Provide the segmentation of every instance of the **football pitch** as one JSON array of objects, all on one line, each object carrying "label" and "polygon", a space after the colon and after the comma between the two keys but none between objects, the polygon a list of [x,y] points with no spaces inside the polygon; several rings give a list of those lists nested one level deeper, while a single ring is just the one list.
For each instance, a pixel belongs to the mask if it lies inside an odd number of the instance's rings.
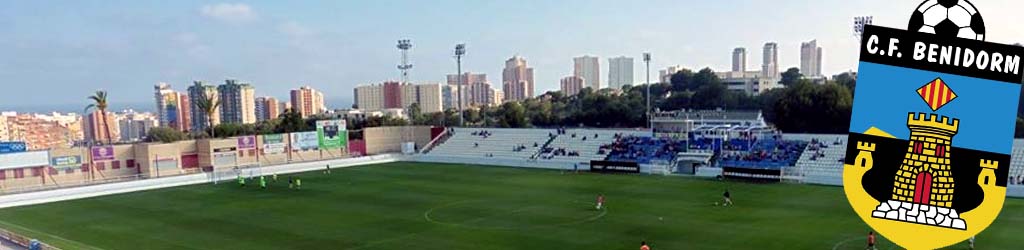
[{"label": "football pitch", "polygon": [[[863,249],[868,228],[851,210],[840,187],[787,184],[761,184],[665,176],[633,175],[575,174],[558,171],[425,163],[392,163],[331,170],[331,175],[318,171],[282,176],[265,191],[249,183],[243,188],[233,181],[132,193],[0,210],[0,226],[66,249],[487,249],[638,249],[640,241],[647,241],[655,249]],[[1020,236],[1024,231],[1024,200],[1008,199],[999,219],[976,239],[979,249],[1020,249]],[[736,204],[731,207],[713,206],[728,187]],[[593,203],[598,194],[606,195],[606,210],[596,210]],[[302,178],[302,190],[288,189],[288,177]],[[882,240],[880,249],[897,249],[890,242]],[[966,243],[952,247],[966,250]]]}]

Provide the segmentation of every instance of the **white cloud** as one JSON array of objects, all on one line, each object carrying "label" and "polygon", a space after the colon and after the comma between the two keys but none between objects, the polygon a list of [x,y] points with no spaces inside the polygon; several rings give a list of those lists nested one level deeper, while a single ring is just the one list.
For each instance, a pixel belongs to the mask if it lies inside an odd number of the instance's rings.
[{"label": "white cloud", "polygon": [[226,22],[235,23],[242,23],[252,21],[258,17],[256,12],[249,5],[241,3],[217,3],[219,4],[205,5],[200,8],[200,14],[206,17]]}]

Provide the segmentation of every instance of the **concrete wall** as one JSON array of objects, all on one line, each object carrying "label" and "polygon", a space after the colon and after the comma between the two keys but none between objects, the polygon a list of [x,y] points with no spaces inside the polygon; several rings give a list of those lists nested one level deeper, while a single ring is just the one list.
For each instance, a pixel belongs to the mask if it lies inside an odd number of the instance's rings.
[{"label": "concrete wall", "polygon": [[[92,157],[89,148],[73,148],[53,149],[46,152],[51,162],[38,164],[38,166],[21,166],[0,170],[0,192],[5,193],[23,192],[141,178],[173,176],[240,167],[261,166],[348,158],[354,156],[401,152],[402,142],[414,142],[419,149],[431,140],[431,126],[407,126],[405,127],[388,127],[368,128],[364,130],[364,139],[350,141],[350,147],[332,150],[324,150],[312,149],[303,151],[293,147],[290,134],[284,134],[284,153],[265,153],[263,136],[255,136],[255,148],[239,148],[253,144],[240,145],[238,138],[181,141],[167,144],[157,143],[143,143],[112,146],[113,159],[91,161]],[[214,164],[217,156],[230,157],[230,161]],[[68,159],[77,159],[77,163],[68,163]],[[61,162],[55,167],[53,161]],[[10,157],[18,156],[4,155]]]},{"label": "concrete wall", "polygon": [[430,142],[431,138],[431,126],[403,126],[399,127],[381,127],[367,128],[363,130],[365,145],[365,153],[369,155],[387,153],[401,153],[401,146],[403,142],[414,142],[417,149]]},{"label": "concrete wall", "polygon": [[288,147],[289,137],[286,133],[284,136],[284,145],[285,145],[283,149],[276,149],[279,150],[283,150],[280,152],[267,152],[265,146],[264,140],[264,136],[258,136],[257,140],[258,142],[258,148],[260,152],[259,163],[262,165],[273,165],[286,163],[290,161],[289,149]]},{"label": "concrete wall", "polygon": [[153,143],[149,144],[139,144],[135,147],[136,163],[139,167],[141,173],[148,176],[164,176],[184,174],[185,170],[182,165],[183,162],[180,144],[175,143],[165,144],[158,144]]},{"label": "concrete wall", "polygon": [[[238,174],[232,170],[204,173],[181,175],[159,178],[154,178],[105,184],[76,187],[0,196],[0,208],[22,206],[68,200],[147,190],[171,187],[223,181],[230,183]],[[260,168],[262,173],[274,173],[283,174],[317,170],[321,170],[325,164],[329,164],[333,167],[338,168],[384,163],[397,161],[399,159],[391,155],[372,156],[316,162],[287,164]]]}]

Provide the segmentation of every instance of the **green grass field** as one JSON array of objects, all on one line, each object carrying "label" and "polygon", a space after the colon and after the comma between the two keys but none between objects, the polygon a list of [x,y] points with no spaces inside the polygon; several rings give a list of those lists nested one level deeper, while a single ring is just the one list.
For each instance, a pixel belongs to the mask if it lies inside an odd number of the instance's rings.
[{"label": "green grass field", "polygon": [[[333,170],[329,176],[319,172],[302,173],[303,190],[288,190],[285,175],[267,191],[251,187],[241,188],[233,182],[173,188],[0,210],[0,226],[66,249],[484,249],[638,249],[640,240],[647,240],[654,249],[862,249],[867,227],[849,208],[841,188],[806,185],[726,182],[683,177],[627,175],[567,174],[557,171],[437,164],[395,163]],[[979,249],[1019,249],[1024,228],[1024,201],[1010,198],[1000,218],[978,238]],[[726,208],[713,206],[725,188],[731,189],[736,205]],[[596,194],[607,196],[607,209],[599,212],[592,207]],[[884,241],[880,249],[896,249],[892,244]]]}]

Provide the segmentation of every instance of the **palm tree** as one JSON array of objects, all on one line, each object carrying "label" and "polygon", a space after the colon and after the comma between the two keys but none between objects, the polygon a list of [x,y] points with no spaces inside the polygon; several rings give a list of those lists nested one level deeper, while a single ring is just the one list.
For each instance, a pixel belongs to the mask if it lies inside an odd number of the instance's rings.
[{"label": "palm tree", "polygon": [[204,111],[207,119],[208,127],[210,131],[211,138],[215,138],[215,135],[213,121],[213,117],[221,104],[220,100],[215,98],[214,96],[209,96],[208,93],[204,93],[202,98],[199,99],[196,105],[200,110]]},{"label": "palm tree", "polygon": [[106,134],[107,144],[112,144],[111,131],[108,123],[106,110],[108,106],[107,97],[107,92],[100,90],[93,95],[86,98],[92,100],[94,104],[90,104],[86,107],[86,111],[92,108],[96,108],[101,114],[101,118],[104,128]]}]

